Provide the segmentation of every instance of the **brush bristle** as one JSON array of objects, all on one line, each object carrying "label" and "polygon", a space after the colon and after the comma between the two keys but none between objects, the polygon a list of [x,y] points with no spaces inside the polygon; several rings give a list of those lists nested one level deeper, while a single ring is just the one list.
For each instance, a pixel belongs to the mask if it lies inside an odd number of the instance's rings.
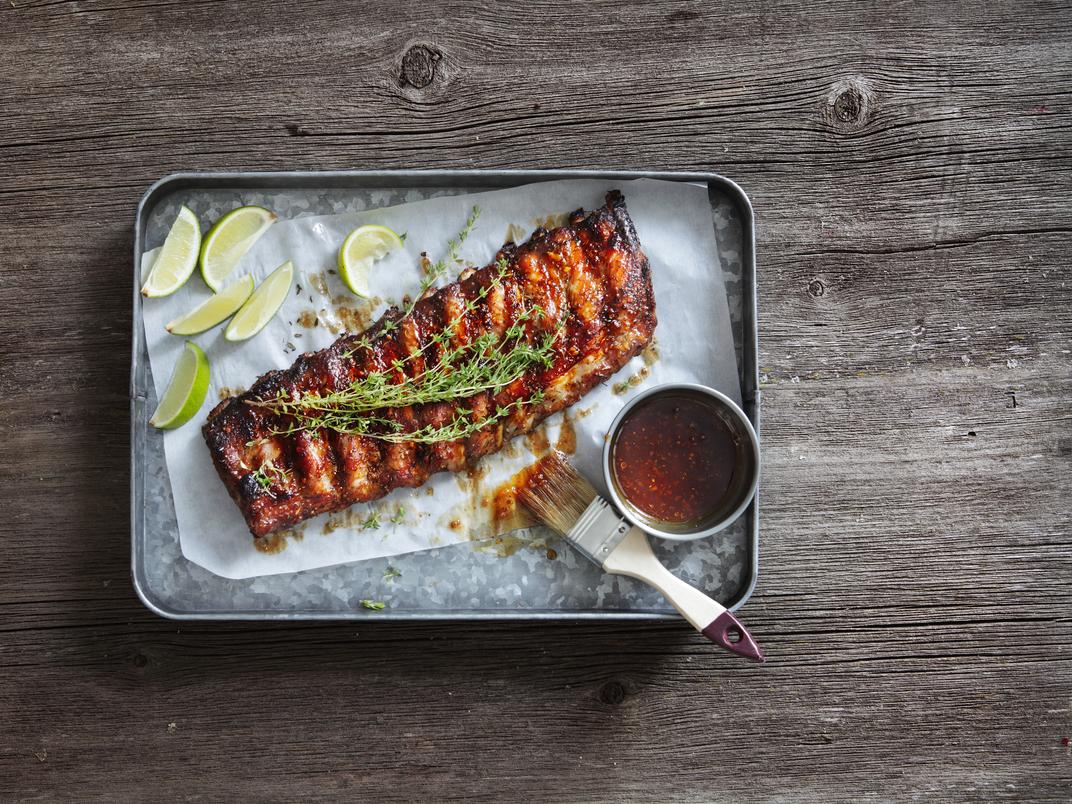
[{"label": "brush bristle", "polygon": [[576,471],[561,452],[554,450],[537,462],[528,480],[518,491],[518,499],[540,520],[563,536],[568,534],[597,494],[593,486]]}]

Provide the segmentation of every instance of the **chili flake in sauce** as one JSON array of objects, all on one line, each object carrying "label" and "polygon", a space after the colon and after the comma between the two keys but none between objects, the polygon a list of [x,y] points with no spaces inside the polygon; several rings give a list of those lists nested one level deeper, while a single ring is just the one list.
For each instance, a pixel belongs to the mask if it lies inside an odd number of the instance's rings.
[{"label": "chili flake in sauce", "polygon": [[715,512],[730,488],[737,461],[737,440],[712,403],[696,395],[658,394],[636,406],[622,423],[612,452],[612,466],[620,493],[634,506],[653,519],[674,524],[698,521]]}]

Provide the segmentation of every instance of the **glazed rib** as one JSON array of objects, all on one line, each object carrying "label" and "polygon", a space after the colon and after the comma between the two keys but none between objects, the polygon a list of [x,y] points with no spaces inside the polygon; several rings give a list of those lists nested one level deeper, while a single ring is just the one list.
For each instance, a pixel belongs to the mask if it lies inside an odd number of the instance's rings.
[{"label": "glazed rib", "polygon": [[[611,376],[650,342],[657,322],[650,270],[620,192],[611,191],[604,206],[585,216],[583,209],[571,213],[567,225],[550,230],[537,229],[525,244],[504,246],[497,257],[506,260],[507,271],[499,283],[497,264],[464,271],[458,280],[419,299],[409,317],[392,308],[364,334],[372,342],[369,349],[355,348],[362,334],[346,334],[325,350],[300,356],[289,370],[267,372],[245,393],[221,402],[211,412],[202,430],[218,474],[242,512],[254,538],[287,528],[316,515],[377,499],[398,488],[419,486],[438,471],[458,471],[482,456],[499,450],[506,440],[529,431],[544,418],[573,404],[599,383]],[[390,441],[328,430],[275,435],[289,427],[285,417],[254,403],[275,398],[281,392],[291,400],[310,392],[327,393],[342,390],[370,372],[391,369],[392,362],[428,345],[431,337],[454,323],[455,346],[467,343],[487,332],[501,334],[536,304],[549,314],[542,320],[528,319],[527,337],[534,340],[564,320],[550,367],[535,366],[497,394],[483,393],[457,403],[444,402],[381,410],[372,415],[396,420],[408,431],[450,423],[463,408],[476,423],[493,415],[497,408],[542,391],[542,402],[521,406],[463,439],[429,444]],[[437,346],[430,345],[420,358],[407,362],[396,380],[412,380],[437,359]],[[490,284],[492,290],[466,315],[464,306]],[[275,470],[266,477],[257,471],[268,461]],[[389,320],[400,325],[385,328]]]}]

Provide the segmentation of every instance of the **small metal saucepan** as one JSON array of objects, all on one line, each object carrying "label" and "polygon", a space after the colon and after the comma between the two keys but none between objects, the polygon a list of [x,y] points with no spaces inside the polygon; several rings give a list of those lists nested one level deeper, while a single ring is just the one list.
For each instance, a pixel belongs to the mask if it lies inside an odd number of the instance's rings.
[{"label": "small metal saucepan", "polygon": [[[747,508],[757,490],[760,468],[759,442],[755,430],[743,410],[727,396],[712,388],[700,384],[678,383],[657,386],[637,395],[624,406],[612,422],[603,451],[603,473],[612,503],[632,523],[652,535],[673,541],[686,541],[707,537],[729,526]],[[615,450],[624,425],[637,408],[662,401],[664,396],[701,401],[710,411],[710,415],[718,417],[731,445],[731,471],[725,492],[719,501],[701,515],[686,521],[660,520],[640,508],[628,499],[615,470]]]}]

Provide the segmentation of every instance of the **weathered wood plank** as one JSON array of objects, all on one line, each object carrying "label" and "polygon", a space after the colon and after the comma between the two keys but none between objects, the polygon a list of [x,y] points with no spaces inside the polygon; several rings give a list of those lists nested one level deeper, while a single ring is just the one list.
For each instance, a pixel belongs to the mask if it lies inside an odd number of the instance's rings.
[{"label": "weathered wood plank", "polygon": [[[0,427],[6,460],[0,462],[0,797],[104,800],[158,798],[373,799],[679,800],[929,798],[1066,800],[1072,785],[1072,586],[1072,289],[1071,16],[1061,3],[800,4],[592,3],[545,8],[528,3],[411,5],[152,3],[17,0],[0,8],[0,249],[6,261],[0,275]],[[131,220],[143,188],[171,170],[456,167],[715,168],[742,182],[758,209],[764,457],[761,581],[743,614],[772,657],[759,669],[714,652],[686,628],[674,625],[181,625],[155,619],[139,605],[128,583],[127,408]]]}]

